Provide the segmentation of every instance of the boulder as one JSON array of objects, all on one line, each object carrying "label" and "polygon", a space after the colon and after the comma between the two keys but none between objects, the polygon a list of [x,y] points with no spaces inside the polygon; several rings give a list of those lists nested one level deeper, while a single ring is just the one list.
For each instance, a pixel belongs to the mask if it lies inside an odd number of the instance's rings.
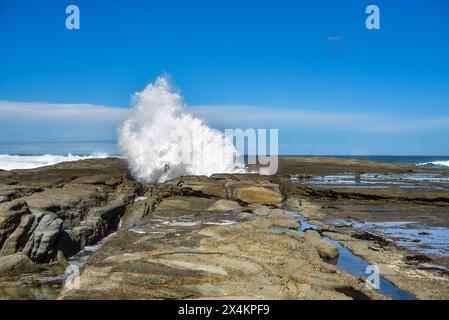
[{"label": "boulder", "polygon": [[187,180],[183,181],[179,188],[179,194],[187,196],[195,196],[212,197],[227,198],[227,192],[223,183],[221,182],[202,181],[202,179],[197,177],[188,177]]},{"label": "boulder", "polygon": [[318,242],[316,247],[320,256],[324,261],[329,263],[336,264],[339,254],[338,248],[329,242],[324,240],[320,240],[322,241]]},{"label": "boulder", "polygon": [[125,213],[123,216],[120,224],[120,228],[128,228],[132,227],[135,223],[144,217],[149,211],[149,209],[152,205],[152,199],[150,198],[145,201],[144,200],[131,203],[126,207]]},{"label": "boulder", "polygon": [[54,246],[55,241],[60,233],[63,222],[56,214],[52,213],[47,213],[40,219],[39,223],[25,246],[24,251],[33,261],[38,262],[48,262],[55,256],[56,252]]},{"label": "boulder", "polygon": [[85,225],[83,226],[79,226],[74,228],[72,231],[75,237],[79,239],[79,243],[81,248],[87,245],[93,244],[95,242],[96,238],[95,232],[93,227]]},{"label": "boulder", "polygon": [[241,201],[245,203],[254,204],[276,205],[282,202],[283,197],[277,185],[272,185],[268,186],[246,186],[236,187],[233,191],[233,199]]},{"label": "boulder", "polygon": [[30,229],[33,224],[35,217],[36,216],[31,214],[27,214],[22,216],[19,226],[15,230],[6,240],[3,245],[2,249],[0,251],[0,255],[4,256],[5,255],[10,255],[22,250],[26,243],[28,239]]},{"label": "boulder", "polygon": [[104,223],[107,229],[117,229],[120,219],[124,215],[127,205],[126,200],[120,197],[108,203],[105,207],[98,207],[92,208],[88,211],[86,221],[87,224],[97,228],[99,219],[101,219],[101,223]]},{"label": "boulder", "polygon": [[[85,229],[86,239],[86,244],[89,245],[94,243],[101,239],[104,235],[106,235],[109,230],[113,230],[110,227],[109,229],[107,221],[98,216],[91,216],[86,219],[86,227],[91,229],[91,232],[89,229]],[[116,225],[118,228],[118,223]]]},{"label": "boulder", "polygon": [[26,215],[30,213],[29,209],[25,201],[19,199],[8,202],[0,203],[0,247],[2,247],[4,243],[7,239],[14,231],[18,227],[21,222],[22,216]]},{"label": "boulder", "polygon": [[16,254],[5,256],[0,256],[0,277],[14,276],[35,271],[37,268],[30,259],[29,257],[22,253],[16,253]]}]

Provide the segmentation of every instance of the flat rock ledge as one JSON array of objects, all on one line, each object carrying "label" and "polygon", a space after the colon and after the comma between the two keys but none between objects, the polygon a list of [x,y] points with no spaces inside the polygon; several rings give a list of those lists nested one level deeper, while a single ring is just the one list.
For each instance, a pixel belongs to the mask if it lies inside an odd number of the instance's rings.
[{"label": "flat rock ledge", "polygon": [[207,299],[214,298],[231,299],[235,298],[248,299],[381,299],[385,298],[372,290],[367,289],[363,280],[336,269],[338,250],[315,232],[298,233],[299,222],[283,210],[286,197],[282,184],[275,179],[253,175],[216,175],[211,177],[184,177],[150,187],[144,198],[139,199],[127,208],[119,230],[106,241],[89,259],[80,276],[79,288],[64,288],[58,299]]},{"label": "flat rock ledge", "polygon": [[277,178],[250,174],[228,175],[222,174],[209,177],[181,177],[158,185],[142,185],[131,177],[123,160],[112,158],[63,163],[53,166],[30,170],[0,171],[0,278],[52,269],[62,273],[67,265],[66,259],[74,255],[87,245],[92,245],[112,233],[90,257],[81,271],[79,288],[64,288],[58,299],[206,299],[210,298],[287,299],[384,299],[376,291],[367,289],[363,280],[336,269],[338,250],[314,231],[298,232],[299,222],[284,210],[297,206],[298,199],[288,199],[287,192],[288,186]]}]

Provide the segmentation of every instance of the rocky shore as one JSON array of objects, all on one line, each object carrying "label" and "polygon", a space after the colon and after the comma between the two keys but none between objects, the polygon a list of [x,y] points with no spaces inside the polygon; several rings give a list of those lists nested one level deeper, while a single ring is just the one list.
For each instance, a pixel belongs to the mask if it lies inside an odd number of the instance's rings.
[{"label": "rocky shore", "polygon": [[[131,177],[123,160],[111,158],[71,162],[30,170],[0,171],[0,299],[44,298],[73,299],[296,299],[389,299],[388,295],[367,286],[363,277],[352,275],[340,268],[340,249],[327,239],[338,240],[369,263],[381,266],[381,275],[398,287],[419,298],[449,298],[449,279],[447,258],[440,254],[425,254],[406,248],[387,236],[356,228],[349,224],[342,226],[334,221],[396,221],[411,220],[430,227],[448,227],[449,192],[445,190],[447,171],[373,162],[324,158],[281,158],[279,174],[275,176],[260,176],[255,174],[215,175],[208,177],[182,177],[157,185],[141,185]],[[356,182],[354,186],[319,185],[314,182],[315,177],[349,173],[359,176],[372,173],[384,175],[379,179],[388,180],[385,175],[439,174],[443,179],[415,181],[416,188],[360,188]],[[52,275],[61,279],[73,258],[108,235],[107,239],[84,260],[77,288],[52,283],[51,295],[35,295],[35,283],[24,285],[23,279]],[[300,215],[317,226],[314,230],[301,228]]]},{"label": "rocky shore", "polygon": [[303,199],[301,213],[305,217],[319,226],[318,230],[321,235],[339,241],[358,256],[362,257],[371,264],[379,267],[381,275],[402,289],[413,294],[419,299],[449,299],[449,170],[425,168],[407,165],[335,158],[283,158],[280,174],[292,182],[289,195]]}]

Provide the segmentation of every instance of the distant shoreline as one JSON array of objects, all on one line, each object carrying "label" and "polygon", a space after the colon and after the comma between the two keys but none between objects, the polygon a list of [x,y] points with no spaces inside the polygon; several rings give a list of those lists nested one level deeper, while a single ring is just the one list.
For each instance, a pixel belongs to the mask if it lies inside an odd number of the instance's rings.
[{"label": "distant shoreline", "polygon": [[[95,152],[87,154],[85,153],[47,154],[0,154],[0,170],[32,169],[50,165],[54,165],[62,162],[83,160],[95,158],[105,158],[109,157],[116,158],[124,158],[118,154],[110,154],[106,152]],[[333,156],[323,155],[317,156],[295,155],[281,155],[280,158],[315,158],[320,159],[327,158],[332,159],[372,161],[379,163],[387,163],[407,165],[413,165],[421,167],[440,169],[449,169],[449,156],[348,156]]]}]

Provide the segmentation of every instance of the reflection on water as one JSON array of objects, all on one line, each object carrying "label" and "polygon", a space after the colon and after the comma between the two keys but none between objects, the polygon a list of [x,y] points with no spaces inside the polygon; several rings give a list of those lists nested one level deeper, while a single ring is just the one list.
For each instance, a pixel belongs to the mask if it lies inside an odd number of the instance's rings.
[{"label": "reflection on water", "polygon": [[[366,272],[369,263],[365,260],[353,254],[350,250],[343,246],[342,246],[340,242],[326,238],[324,238],[336,245],[339,251],[339,256],[337,264],[337,268],[338,268],[356,276],[367,277],[368,275]],[[416,298],[412,295],[404,291],[397,287],[392,283],[383,277],[380,277],[379,290],[381,293],[392,298],[396,300],[415,300]]]},{"label": "reflection on water", "polygon": [[291,175],[291,182],[296,183],[307,184],[321,186],[330,186],[338,188],[350,187],[353,188],[369,188],[378,189],[395,187],[396,188],[408,188],[422,190],[438,190],[449,191],[449,177],[443,176],[441,174],[427,173],[399,174],[362,174],[346,173],[344,174],[336,175],[316,176],[304,177],[296,175]]},{"label": "reflection on water", "polygon": [[[355,276],[366,278],[369,274],[365,273],[369,264],[367,261],[360,257],[353,254],[350,250],[343,246],[342,246],[340,242],[324,237],[322,238],[337,246],[339,253],[337,264],[337,268],[347,272]],[[379,292],[395,300],[415,300],[416,298],[412,295],[397,287],[388,280],[381,276],[380,281]],[[296,218],[301,224],[301,225],[298,231],[303,232],[310,229],[315,230],[319,228],[317,226],[310,223],[303,217],[299,213],[291,211],[285,211],[289,214]]]},{"label": "reflection on water", "polygon": [[26,299],[31,300],[47,300],[56,298],[61,290],[64,279],[64,275],[55,275],[45,272],[33,274],[24,274],[16,277],[0,278],[0,299],[5,300],[22,300]]},{"label": "reflection on water", "polygon": [[353,228],[365,231],[394,240],[399,246],[424,254],[432,254],[444,256],[449,256],[449,228],[443,227],[435,227],[423,226],[411,221],[368,222],[355,221],[348,219],[334,219],[327,222],[336,226],[349,226]]},{"label": "reflection on water", "polygon": [[92,253],[96,250],[108,239],[115,234],[113,233],[104,238],[95,245],[86,246],[75,255],[71,257],[67,260],[70,266],[67,270],[66,273],[56,274],[46,271],[32,274],[23,274],[19,276],[0,278],[0,299],[5,300],[55,300],[63,288],[66,280],[83,267]]}]

